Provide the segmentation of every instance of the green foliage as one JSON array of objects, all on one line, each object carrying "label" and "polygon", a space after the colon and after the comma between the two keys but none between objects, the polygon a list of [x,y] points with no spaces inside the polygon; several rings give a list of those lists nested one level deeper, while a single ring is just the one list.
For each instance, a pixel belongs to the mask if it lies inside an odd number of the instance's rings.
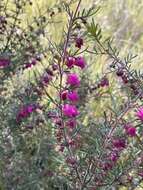
[{"label": "green foliage", "polygon": [[94,23],[96,22],[92,19],[92,20],[91,24],[87,24],[86,28],[87,26],[87,35],[88,33],[89,37],[93,37],[95,40],[100,41],[102,37],[101,33],[101,29],[99,25]]},{"label": "green foliage", "polygon": [[[128,175],[134,170],[137,172],[141,170],[143,166],[135,163],[136,159],[142,157],[142,124],[135,120],[133,111],[136,105],[142,105],[141,94],[143,88],[143,84],[142,80],[143,76],[142,72],[133,68],[132,62],[136,62],[137,56],[130,52],[124,55],[124,49],[120,48],[116,42],[116,37],[112,40],[108,31],[104,34],[104,28],[97,14],[99,9],[107,14],[106,11],[112,12],[108,17],[114,17],[111,7],[105,10],[103,5],[108,3],[114,7],[114,1],[99,2],[99,7],[91,4],[90,8],[84,8],[86,2],[84,2],[74,18],[74,13],[78,1],[47,2],[55,4],[45,7],[39,6],[39,2],[33,1],[37,11],[36,17],[31,17],[23,22],[23,15],[31,5],[30,1],[16,1],[14,3],[8,0],[6,5],[4,1],[0,2],[0,13],[6,17],[8,13],[7,27],[0,36],[0,58],[5,57],[11,59],[11,66],[0,70],[0,116],[1,120],[0,141],[0,189],[4,190],[8,190],[12,189],[17,190],[56,190],[91,189],[92,187],[100,190],[109,189],[113,187],[118,188],[122,182],[122,176]],[[59,98],[57,94],[60,90],[58,78],[60,72],[55,71],[56,75],[55,79],[50,86],[43,87],[41,81],[53,64],[61,65],[62,57],[65,63],[63,54],[72,56],[85,55],[87,62],[87,69],[77,73],[81,76],[81,85],[79,89],[80,100],[77,106],[81,113],[78,119],[78,126],[72,131],[71,140],[77,139],[78,148],[72,151],[77,160],[77,164],[76,168],[69,166],[65,160],[68,154],[68,147],[65,139],[64,143],[67,149],[62,152],[58,151],[59,145],[56,138],[57,127],[51,119],[49,113],[57,113],[56,106],[59,102]],[[112,139],[126,138],[127,148],[121,152],[120,157],[116,165],[104,175],[103,168],[100,166],[108,161],[108,155],[112,149]],[[37,104],[43,107],[18,123],[16,119],[17,114],[22,106],[30,104]],[[123,128],[124,124],[129,121],[134,123],[139,135],[135,138],[128,138]],[[116,73],[119,69],[123,69],[124,73],[127,77],[128,81],[127,85],[117,79]],[[73,42],[77,36],[83,37],[84,43],[83,49],[76,49]],[[38,60],[38,64],[27,70],[23,68],[33,57]],[[108,88],[102,88],[98,86],[103,79],[108,79],[110,83]],[[134,89],[130,88],[133,83],[139,92],[136,96]],[[105,183],[101,187],[98,183],[101,179]],[[73,71],[78,72],[76,67]],[[107,23],[107,25],[112,25],[112,23]],[[100,67],[102,71],[98,72]],[[65,73],[70,71],[64,70]],[[126,39],[126,35],[122,38]],[[108,138],[108,134],[112,135]]]}]

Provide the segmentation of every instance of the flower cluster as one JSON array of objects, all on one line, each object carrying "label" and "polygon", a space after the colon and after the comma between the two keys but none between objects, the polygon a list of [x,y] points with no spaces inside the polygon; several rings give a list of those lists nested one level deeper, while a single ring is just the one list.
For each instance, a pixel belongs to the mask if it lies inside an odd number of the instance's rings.
[{"label": "flower cluster", "polygon": [[76,75],[78,74],[72,73],[71,73],[67,75],[67,84],[74,87],[78,87],[80,85],[80,81],[78,76]]},{"label": "flower cluster", "polygon": [[38,105],[34,104],[28,104],[30,105],[26,105],[22,106],[18,112],[17,116],[16,117],[16,121],[19,122],[23,120],[21,119],[24,119],[30,116],[31,114],[31,113],[35,112],[38,108]]},{"label": "flower cluster", "polygon": [[40,78],[37,79],[37,84],[35,88],[35,92],[39,95],[37,96],[42,96],[44,94],[46,86],[47,88],[48,86],[52,80],[55,74],[54,72],[57,71],[53,68],[46,68],[40,77]]},{"label": "flower cluster", "polygon": [[[101,167],[103,170],[104,171],[108,171],[112,169],[116,163],[119,158],[122,151],[123,150],[127,147],[127,139],[126,139],[123,137],[116,137],[116,138],[114,137],[111,141],[111,147],[113,148],[110,148],[110,152],[105,156],[109,159],[108,160],[103,162],[102,164],[101,162]],[[124,125],[124,129],[125,133],[123,133],[129,137],[133,137],[132,138],[137,136],[137,128],[132,125],[134,124],[128,123]],[[137,110],[136,115],[136,116],[142,123],[143,121],[143,107],[141,107]]]},{"label": "flower cluster", "polygon": [[[75,105],[78,101],[79,100],[79,96],[77,91],[76,88],[80,86],[80,80],[77,74],[75,73],[71,73],[71,72],[67,74],[66,84],[67,86],[65,87],[69,90],[65,90],[61,93],[61,97],[63,101],[68,101],[68,103],[65,103],[62,107],[62,111],[64,116],[71,118],[74,118],[79,115],[79,111],[78,111],[76,106]],[[82,69],[84,68],[86,64],[84,59],[85,58],[81,57],[76,58],[70,57],[67,58],[67,64],[66,62],[67,67],[71,69],[73,66],[77,66]]]},{"label": "flower cluster", "polygon": [[[77,118],[80,114],[80,113],[77,106],[78,103],[80,98],[78,92],[78,87],[79,89],[81,83],[78,74],[72,71],[71,70],[75,67],[76,67],[82,70],[86,67],[86,62],[83,56],[74,57],[72,56],[66,56],[65,60],[64,65],[66,72],[66,81],[63,82],[65,83],[61,85],[60,93],[58,92],[59,93],[60,103],[60,110],[61,114],[59,115],[52,116],[54,123],[58,126],[56,135],[57,141],[61,144],[59,149],[62,153],[67,145],[69,147],[73,149],[75,149],[78,145],[78,141],[79,143],[80,139],[77,134],[77,136],[73,139],[71,138],[73,130],[75,130],[77,126]],[[75,46],[79,48],[83,45],[83,41],[81,38],[76,40],[76,42]],[[67,163],[73,165],[76,163],[75,158],[67,157]],[[65,138],[64,132],[64,128],[66,128],[66,136]],[[64,75],[65,75],[64,71],[60,73],[64,73]],[[56,67],[56,69],[60,69],[58,68]],[[75,160],[74,161],[74,162],[71,161]]]},{"label": "flower cluster", "polygon": [[66,64],[69,69],[70,69],[75,66],[80,67],[82,69],[84,69],[86,65],[85,59],[81,56],[77,57],[67,57]]},{"label": "flower cluster", "polygon": [[[65,90],[62,91],[60,95],[61,98],[64,102],[64,103],[62,107],[62,111],[64,116],[68,118],[74,118],[79,115],[79,112],[75,104],[78,102],[79,98],[78,91],[77,93],[76,87],[77,89],[80,85],[80,81],[79,77],[76,73],[72,73],[70,70],[69,73],[67,74],[66,85]],[[66,59],[66,66],[71,70],[74,66],[76,66],[80,68],[80,69],[84,69],[86,65],[86,62],[83,56],[75,57],[68,56]],[[75,46],[79,48],[83,45],[83,39],[81,38],[77,38],[75,44],[76,42]],[[73,126],[75,125],[75,121],[73,119],[71,125]],[[67,123],[71,123],[71,119],[70,121],[70,122],[68,121]],[[65,101],[66,101],[68,102],[65,103]],[[66,90],[67,89],[69,90]]]},{"label": "flower cluster", "polygon": [[104,162],[102,163],[101,161],[101,168],[104,170],[102,171],[107,171],[112,169],[114,167],[118,160],[123,149],[124,150],[126,147],[126,140],[123,138],[119,138],[117,137],[111,140],[111,147],[113,148],[110,148],[109,152],[105,153],[107,154]]},{"label": "flower cluster", "polygon": [[126,134],[131,137],[135,137],[136,135],[136,129],[133,125],[132,127],[132,124],[128,123],[130,124],[127,124],[124,126]]},{"label": "flower cluster", "polygon": [[80,38],[76,38],[75,41],[75,47],[79,48],[80,49],[83,45],[83,39],[79,37]]},{"label": "flower cluster", "polygon": [[70,117],[73,118],[71,117],[76,117],[79,113],[75,105],[65,104],[63,106],[63,112],[64,116]]},{"label": "flower cluster", "polygon": [[101,87],[108,87],[109,85],[109,81],[107,77],[103,77],[99,83],[98,85],[99,89]]}]

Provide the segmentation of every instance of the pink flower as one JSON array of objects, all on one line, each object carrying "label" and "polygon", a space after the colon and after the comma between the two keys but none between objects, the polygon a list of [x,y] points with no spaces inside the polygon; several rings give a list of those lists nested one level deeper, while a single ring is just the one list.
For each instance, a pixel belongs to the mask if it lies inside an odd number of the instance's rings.
[{"label": "pink flower", "polygon": [[117,76],[122,77],[124,75],[124,71],[122,69],[118,69],[116,73]]},{"label": "pink flower", "polygon": [[101,78],[103,79],[101,80],[99,85],[102,87],[109,86],[109,82],[108,78],[104,77],[105,78]]},{"label": "pink flower", "polygon": [[72,86],[79,86],[80,85],[80,81],[78,77],[75,73],[70,73],[72,74],[68,74],[67,79],[67,84],[71,85]]},{"label": "pink flower", "polygon": [[73,139],[69,139],[68,141],[68,145],[70,145],[72,147],[76,145],[75,141]]},{"label": "pink flower", "polygon": [[31,113],[36,110],[34,109],[37,108],[33,105],[28,105],[26,108],[26,109],[28,113]]},{"label": "pink flower", "polygon": [[27,107],[25,106],[21,108],[18,114],[18,117],[23,118],[27,117],[29,114],[28,110],[27,112]]},{"label": "pink flower", "polygon": [[77,57],[75,61],[75,65],[81,68],[82,69],[84,69],[86,65],[85,59],[82,57]]},{"label": "pink flower", "polygon": [[72,129],[76,127],[76,123],[77,124],[75,119],[70,119],[70,120],[66,122],[66,126],[67,126]]},{"label": "pink flower", "polygon": [[71,102],[75,102],[79,100],[79,97],[77,91],[74,91],[70,92],[67,94],[68,100],[73,101]]},{"label": "pink flower", "polygon": [[83,46],[83,39],[81,38],[76,38],[75,42],[75,46],[78,48],[82,48],[80,47]]},{"label": "pink flower", "polygon": [[26,63],[25,68],[26,69],[33,67],[32,66],[32,64],[30,63]]},{"label": "pink flower", "polygon": [[67,57],[66,64],[68,68],[72,68],[75,64],[75,58],[73,57]]},{"label": "pink flower", "polygon": [[0,69],[2,67],[3,68],[7,67],[8,65],[9,67],[10,61],[9,59],[1,58],[0,59]]},{"label": "pink flower", "polygon": [[134,127],[130,124],[127,124],[123,127],[125,127],[126,134],[132,137],[136,136],[136,128]]},{"label": "pink flower", "polygon": [[112,152],[110,156],[111,161],[116,162],[119,156],[118,155],[116,152]]},{"label": "pink flower", "polygon": [[126,75],[122,75],[122,80],[124,84],[127,84],[128,83],[128,79]]},{"label": "pink flower", "polygon": [[118,149],[121,149],[125,148],[126,144],[125,140],[123,139],[114,139],[113,142],[113,146]]},{"label": "pink flower", "polygon": [[62,110],[64,115],[68,117],[75,117],[80,114],[79,113],[79,112],[76,107],[77,106],[66,104],[64,105],[63,106]]},{"label": "pink flower", "polygon": [[66,100],[67,98],[68,91],[66,90],[61,93],[61,98],[62,100]]},{"label": "pink flower", "polygon": [[134,127],[129,127],[126,132],[127,132],[128,135],[132,137],[136,136],[136,128]]},{"label": "pink flower", "polygon": [[52,80],[52,76],[48,74],[44,74],[46,75],[43,75],[41,81],[43,85],[48,85],[51,80]]},{"label": "pink flower", "polygon": [[136,115],[138,118],[139,119],[142,121],[143,121],[143,107],[142,107],[140,108],[139,108],[136,114]]},{"label": "pink flower", "polygon": [[37,108],[38,107],[34,104],[29,104],[31,105],[26,105],[21,107],[16,117],[17,122],[22,121],[20,120],[30,116],[30,114],[36,110]]}]

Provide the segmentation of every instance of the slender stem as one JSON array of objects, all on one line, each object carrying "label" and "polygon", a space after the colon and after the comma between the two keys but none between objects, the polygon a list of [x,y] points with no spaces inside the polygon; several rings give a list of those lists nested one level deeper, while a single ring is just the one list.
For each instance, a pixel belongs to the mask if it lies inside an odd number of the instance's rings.
[{"label": "slender stem", "polygon": [[17,20],[18,22],[18,18],[20,11],[21,10],[17,8],[17,5],[16,8],[16,14],[14,18],[13,24],[9,35],[4,49],[3,52],[4,53],[7,49],[11,40],[14,30],[16,26]]},{"label": "slender stem", "polygon": [[[77,5],[76,9],[72,17],[72,14],[70,18],[70,19],[67,33],[66,38],[64,45],[62,56],[62,61],[63,62],[59,63],[59,70],[60,80],[59,84],[60,88],[60,94],[61,94],[63,89],[62,85],[63,81],[63,73],[64,75],[63,69],[65,62],[67,50],[68,45],[70,38],[70,37],[72,30],[73,25],[80,5],[82,0],[79,0],[78,4]],[[67,136],[65,127],[64,126],[64,119],[62,111],[62,99],[61,95],[60,96],[59,106],[60,110],[60,115],[62,122],[63,131],[64,139],[66,143],[67,144],[68,144]],[[77,169],[77,168],[76,166],[75,170],[77,177],[80,183],[82,184],[80,175]],[[74,156],[73,155],[73,153],[70,147],[68,145],[67,148],[67,149],[69,153],[70,157]]]}]

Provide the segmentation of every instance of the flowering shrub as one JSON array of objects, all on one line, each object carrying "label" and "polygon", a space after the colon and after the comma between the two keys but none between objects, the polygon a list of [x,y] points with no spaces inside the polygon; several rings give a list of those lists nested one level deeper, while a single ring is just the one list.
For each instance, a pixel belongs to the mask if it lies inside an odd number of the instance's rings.
[{"label": "flowering shrub", "polygon": [[[27,25],[28,29],[24,29],[20,23],[22,14],[27,2],[32,6],[32,2],[23,0],[20,1],[15,1],[13,14],[8,14],[8,8],[6,2],[2,2],[2,16],[0,16],[0,35],[2,43],[0,51],[0,69],[1,85],[3,89],[1,95],[1,108],[0,115],[2,119],[1,123],[0,142],[1,156],[0,166],[2,170],[0,178],[0,187],[3,189],[57,189],[86,190],[109,189],[113,187],[117,189],[125,177],[125,184],[130,183],[133,188],[135,187],[134,178],[140,181],[143,177],[142,127],[143,117],[143,107],[142,103],[143,93],[143,88],[142,73],[132,69],[130,64],[136,56],[129,54],[123,59],[110,38],[105,38],[99,25],[95,23],[93,15],[98,12],[99,8],[94,6],[88,9],[82,9],[82,0],[59,3],[54,6],[59,12],[62,10],[68,18],[67,25],[61,41],[57,43],[45,33],[49,26],[49,20],[54,24],[59,25],[51,19],[56,13],[48,9],[48,15],[42,15],[41,10],[39,17],[34,19],[33,24]],[[89,56],[94,59],[98,56],[105,56],[108,60],[108,65],[104,72],[98,76],[91,77],[93,72],[92,65],[96,63],[89,59]],[[98,109],[101,101],[108,104],[102,110]],[[41,35],[48,44],[40,43]],[[94,111],[94,103],[97,103],[97,112]],[[75,4],[75,8],[72,11],[71,4]],[[9,84],[11,90],[7,89]],[[116,100],[120,97],[120,101]]]}]

